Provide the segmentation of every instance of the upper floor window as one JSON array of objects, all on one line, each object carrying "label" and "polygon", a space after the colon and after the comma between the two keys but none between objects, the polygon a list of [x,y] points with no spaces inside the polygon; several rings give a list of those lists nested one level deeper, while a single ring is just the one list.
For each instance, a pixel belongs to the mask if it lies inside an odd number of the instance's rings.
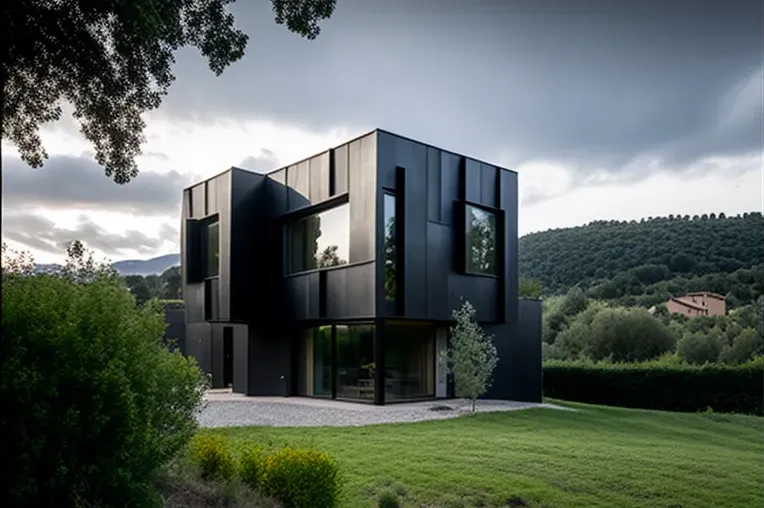
[{"label": "upper floor window", "polygon": [[219,223],[216,219],[216,221],[208,224],[204,227],[203,245],[205,262],[205,278],[216,277],[219,275],[219,270],[220,260],[219,256],[220,248]]},{"label": "upper floor window", "polygon": [[349,204],[345,204],[301,219],[286,226],[286,256],[285,265],[287,274],[347,264],[349,251]]},{"label": "upper floor window", "polygon": [[475,274],[497,275],[496,245],[496,219],[495,214],[487,210],[470,205],[466,205],[466,272]]},{"label": "upper floor window", "polygon": [[397,288],[396,285],[397,261],[396,240],[396,195],[386,192],[384,196],[384,287],[385,299],[388,301],[395,301]]}]

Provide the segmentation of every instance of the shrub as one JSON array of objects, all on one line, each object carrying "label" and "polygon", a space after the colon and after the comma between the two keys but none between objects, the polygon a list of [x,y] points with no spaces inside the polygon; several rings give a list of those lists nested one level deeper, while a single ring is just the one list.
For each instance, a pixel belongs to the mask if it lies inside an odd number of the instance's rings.
[{"label": "shrub", "polygon": [[389,489],[383,491],[378,498],[378,508],[400,508],[401,504],[399,499],[395,492]]},{"label": "shrub", "polygon": [[707,332],[698,331],[693,333],[685,333],[679,341],[677,345],[677,352],[680,358],[689,363],[698,365],[710,362],[716,362],[719,358],[721,351],[725,344],[725,340],[716,329],[712,329]]},{"label": "shrub", "polygon": [[260,489],[265,457],[261,447],[251,445],[244,449],[241,456],[239,466],[239,475],[244,483],[254,489]]},{"label": "shrub", "polygon": [[745,328],[740,331],[734,339],[731,346],[727,346],[722,350],[719,360],[726,363],[743,363],[764,352],[764,337],[756,330],[752,328]]},{"label": "shrub", "polygon": [[659,361],[636,364],[621,364],[582,362],[546,362],[543,371],[544,396],[582,402],[626,407],[689,412],[702,411],[709,407],[718,412],[729,412],[763,414],[764,389],[761,381],[764,374],[764,356],[741,365],[708,364],[701,366],[677,364],[667,357]]},{"label": "shrub", "polygon": [[206,480],[213,479],[230,479],[235,471],[235,466],[227,441],[219,436],[208,434],[198,434],[192,439],[189,448],[189,456],[193,464],[198,467],[201,477]]},{"label": "shrub", "polygon": [[288,508],[331,508],[337,505],[341,488],[340,484],[339,469],[335,460],[327,454],[311,450],[286,448],[266,457],[262,477],[262,489],[265,494],[279,500]]},{"label": "shrub", "polygon": [[196,415],[203,401],[205,378],[193,361],[168,350],[161,344],[165,324],[161,311],[154,304],[137,308],[130,293],[114,273],[84,258],[83,251],[71,251],[67,267],[59,275],[35,274],[12,263],[3,265],[0,388],[2,411],[3,456],[6,464],[2,478],[3,501],[12,506],[71,506],[77,503],[110,506],[129,504],[144,506],[160,502],[153,485],[160,468],[184,448],[196,428]]}]

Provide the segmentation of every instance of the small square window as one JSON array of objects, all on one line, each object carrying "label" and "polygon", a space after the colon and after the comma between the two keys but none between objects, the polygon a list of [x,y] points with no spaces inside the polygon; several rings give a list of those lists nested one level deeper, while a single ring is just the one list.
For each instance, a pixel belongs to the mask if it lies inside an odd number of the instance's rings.
[{"label": "small square window", "polygon": [[466,272],[473,274],[497,275],[496,225],[496,217],[494,213],[487,210],[470,205],[466,205],[465,209],[466,229]]}]

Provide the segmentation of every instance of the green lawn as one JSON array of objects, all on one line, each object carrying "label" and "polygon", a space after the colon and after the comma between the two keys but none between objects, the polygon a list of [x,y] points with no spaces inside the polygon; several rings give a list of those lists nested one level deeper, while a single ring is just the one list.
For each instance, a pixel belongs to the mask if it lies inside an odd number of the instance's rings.
[{"label": "green lawn", "polygon": [[285,444],[313,446],[332,453],[340,463],[346,478],[344,507],[374,507],[377,493],[388,486],[405,493],[405,506],[465,506],[611,507],[762,507],[764,464],[764,418],[738,415],[671,413],[568,404],[579,411],[542,409],[478,415],[443,421],[353,428],[238,428],[213,431],[229,437],[234,443],[257,442],[271,447]]}]

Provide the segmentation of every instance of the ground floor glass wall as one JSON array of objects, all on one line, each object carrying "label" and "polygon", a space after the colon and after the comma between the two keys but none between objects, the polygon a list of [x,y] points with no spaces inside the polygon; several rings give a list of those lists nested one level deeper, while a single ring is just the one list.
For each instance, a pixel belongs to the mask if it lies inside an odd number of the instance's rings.
[{"label": "ground floor glass wall", "polygon": [[[350,323],[313,327],[303,331],[298,342],[296,352],[296,394],[306,396],[359,400],[371,402],[376,399],[377,390],[383,390],[385,402],[429,398],[435,397],[437,373],[435,327],[430,323],[389,321],[384,324],[381,338],[384,355],[384,373],[377,374],[377,360],[375,356],[375,325],[370,323]],[[384,380],[384,386],[377,386],[377,379]]]},{"label": "ground floor glass wall", "polygon": [[385,384],[385,400],[389,402],[397,400],[405,400],[434,397],[436,368],[435,355],[435,329],[430,323],[404,322],[406,323],[386,322],[384,328]]}]

